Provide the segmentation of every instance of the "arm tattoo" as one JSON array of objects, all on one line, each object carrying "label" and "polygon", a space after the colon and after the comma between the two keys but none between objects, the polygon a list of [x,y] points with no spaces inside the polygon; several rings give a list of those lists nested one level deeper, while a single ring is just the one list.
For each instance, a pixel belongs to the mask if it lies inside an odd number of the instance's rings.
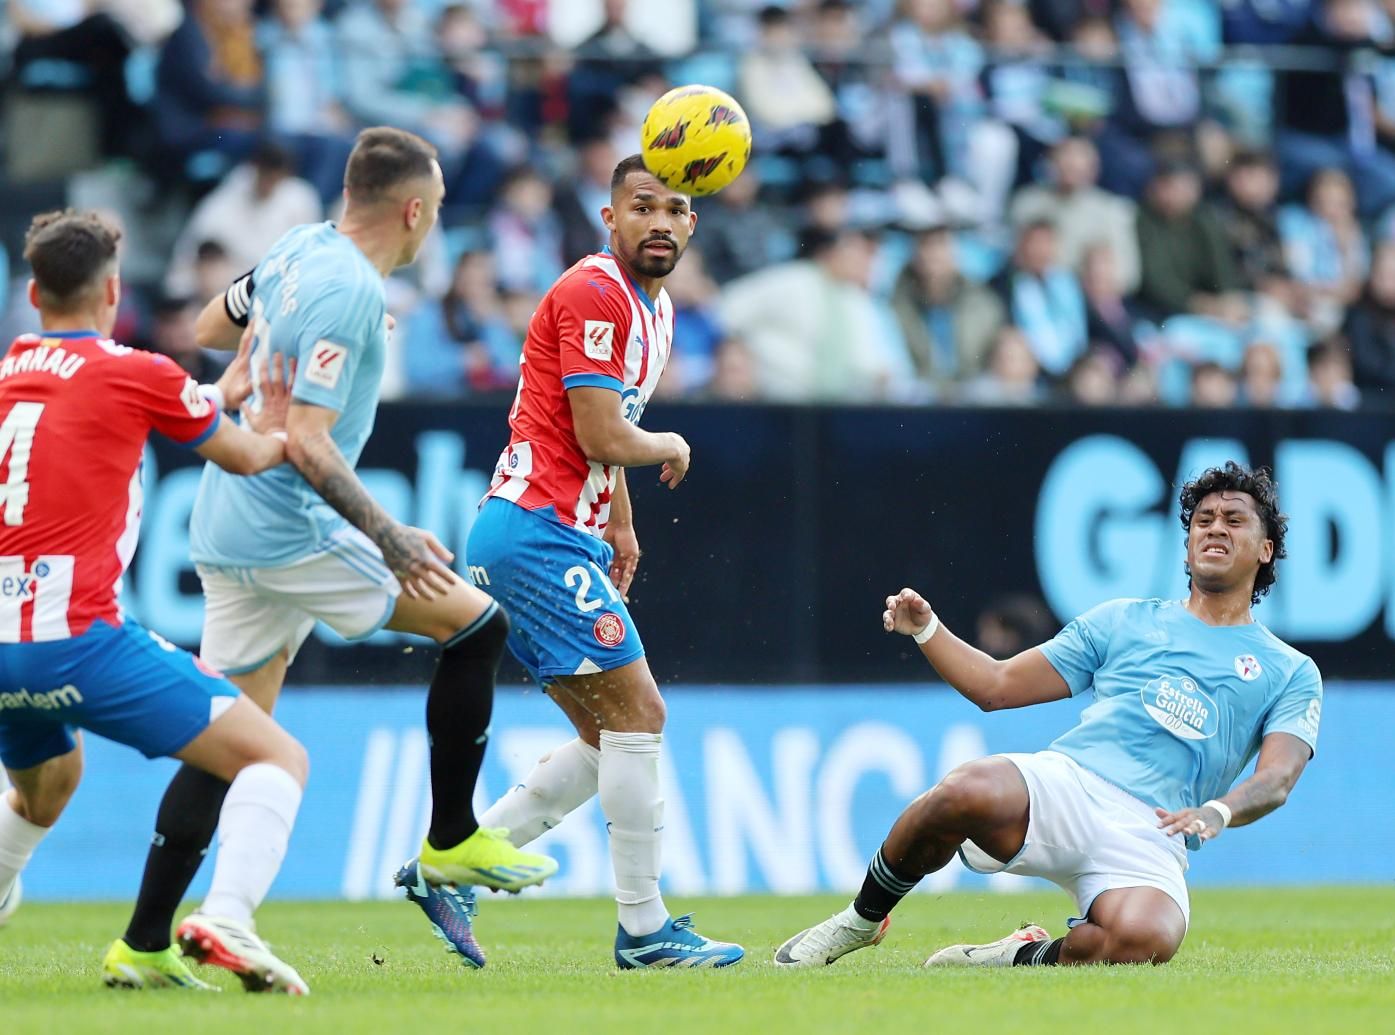
[{"label": "arm tattoo", "polygon": [[371,497],[328,433],[319,432],[301,440],[295,465],[302,475],[330,506],[378,545],[390,570],[397,574],[408,572],[419,557],[420,547],[413,537]]}]

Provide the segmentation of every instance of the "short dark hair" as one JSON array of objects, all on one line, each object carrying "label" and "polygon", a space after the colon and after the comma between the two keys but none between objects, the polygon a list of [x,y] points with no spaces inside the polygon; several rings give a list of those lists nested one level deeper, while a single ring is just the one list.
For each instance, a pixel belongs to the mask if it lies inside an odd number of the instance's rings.
[{"label": "short dark hair", "polygon": [[345,169],[344,186],[352,201],[369,204],[380,202],[396,187],[411,180],[430,178],[437,151],[433,145],[416,134],[392,127],[381,126],[365,129],[359,133]]},{"label": "short dark hair", "polygon": [[35,216],[26,234],[23,255],[33,271],[43,309],[64,312],[72,310],[115,263],[121,233],[95,212],[66,209],[52,211]]},{"label": "short dark hair", "polygon": [[[1277,486],[1268,467],[1249,469],[1231,460],[1221,467],[1211,467],[1183,485],[1180,495],[1180,517],[1183,528],[1189,533],[1192,519],[1197,508],[1206,497],[1216,492],[1245,493],[1252,497],[1265,528],[1266,538],[1272,540],[1274,548],[1271,559],[1260,564],[1255,580],[1250,603],[1256,606],[1276,581],[1276,563],[1286,556],[1285,540],[1288,518],[1279,509]],[[1189,589],[1191,582],[1191,571],[1187,565]]]},{"label": "short dark hair", "polygon": [[635,153],[624,158],[616,165],[612,175],[611,184],[612,196],[623,187],[631,174],[638,172],[652,175],[644,162],[642,155]]}]

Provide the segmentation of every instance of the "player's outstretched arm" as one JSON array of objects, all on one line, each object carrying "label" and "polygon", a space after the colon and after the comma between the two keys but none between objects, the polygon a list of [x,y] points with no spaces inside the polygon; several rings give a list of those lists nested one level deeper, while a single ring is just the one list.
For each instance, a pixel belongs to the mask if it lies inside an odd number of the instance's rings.
[{"label": "player's outstretched arm", "polygon": [[371,497],[329,433],[339,415],[335,410],[304,403],[295,403],[289,408],[287,457],[316,491],[340,514],[377,544],[386,562],[409,596],[431,600],[439,593],[444,594],[458,578],[448,565],[454,557],[430,532],[398,523]]},{"label": "player's outstretched arm", "polygon": [[683,437],[671,432],[646,432],[627,421],[621,413],[619,393],[608,388],[581,386],[567,390],[577,443],[590,461],[620,467],[631,467],[664,464],[661,480],[672,490],[686,477],[690,459],[690,449]]},{"label": "player's outstretched arm", "polygon": [[224,293],[214,297],[202,309],[195,323],[195,339],[200,347],[227,350],[237,349],[248,322],[253,286],[252,274],[249,272],[236,280]]},{"label": "player's outstretched arm", "polygon": [[[196,448],[200,455],[232,473],[243,475],[256,474],[285,462],[287,436],[285,430],[291,396],[291,385],[294,375],[294,359],[284,368],[279,354],[268,370],[263,363],[261,376],[262,388],[261,409],[255,414],[243,405],[248,394],[238,384],[244,378],[250,390],[250,376],[241,374],[227,375],[218,382],[218,390],[225,395],[226,406],[242,408],[244,427],[223,419],[211,437]],[[247,366],[247,343],[245,339],[235,362]]]},{"label": "player's outstretched arm", "polygon": [[1312,755],[1311,747],[1299,737],[1283,732],[1273,732],[1263,738],[1254,773],[1223,797],[1198,807],[1171,812],[1157,808],[1160,829],[1169,835],[1180,833],[1197,837],[1203,842],[1215,838],[1226,828],[1247,825],[1256,821],[1284,804]]},{"label": "player's outstretched arm", "polygon": [[1069,698],[1070,687],[1038,648],[1033,648],[1006,660],[998,660],[961,640],[940,623],[928,602],[914,590],[908,588],[886,598],[882,619],[885,630],[919,638],[921,652],[944,680],[983,711],[1014,708]]}]

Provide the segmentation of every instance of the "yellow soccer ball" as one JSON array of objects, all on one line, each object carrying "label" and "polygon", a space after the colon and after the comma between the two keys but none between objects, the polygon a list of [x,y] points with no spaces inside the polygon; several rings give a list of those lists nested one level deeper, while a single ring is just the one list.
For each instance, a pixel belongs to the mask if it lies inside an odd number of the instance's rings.
[{"label": "yellow soccer ball", "polygon": [[699,196],[714,194],[733,182],[742,172],[750,156],[752,143],[751,127],[745,112],[730,95],[713,87],[695,84],[675,88],[658,99],[648,111],[642,127],[642,156],[648,170],[669,187],[686,194]]}]

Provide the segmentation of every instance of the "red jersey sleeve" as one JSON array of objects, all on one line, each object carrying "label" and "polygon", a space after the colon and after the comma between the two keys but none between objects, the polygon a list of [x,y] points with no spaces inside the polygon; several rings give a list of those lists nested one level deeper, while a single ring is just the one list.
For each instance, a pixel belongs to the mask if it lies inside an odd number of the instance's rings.
[{"label": "red jersey sleeve", "polygon": [[221,415],[211,402],[200,395],[198,383],[174,362],[164,356],[133,351],[127,358],[132,360],[132,389],[139,409],[143,412],[152,428],[179,444],[192,448],[201,444],[215,431]]},{"label": "red jersey sleeve", "polygon": [[630,305],[623,288],[599,271],[583,271],[562,284],[552,298],[560,353],[560,370],[564,388],[601,387],[621,392],[624,386],[626,348],[631,318]]}]

